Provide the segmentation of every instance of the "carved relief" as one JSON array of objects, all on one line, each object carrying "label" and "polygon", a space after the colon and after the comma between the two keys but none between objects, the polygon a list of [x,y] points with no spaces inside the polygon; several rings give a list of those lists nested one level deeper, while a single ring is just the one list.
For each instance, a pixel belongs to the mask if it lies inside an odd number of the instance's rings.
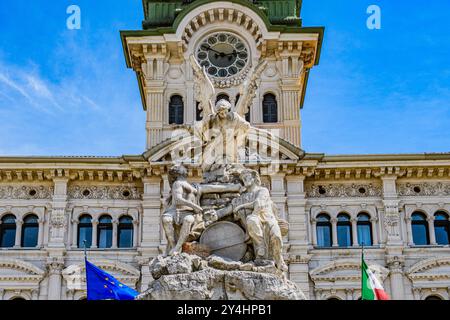
[{"label": "carved relief", "polygon": [[49,187],[40,185],[42,186],[0,186],[0,199],[22,199],[26,200],[37,199],[51,199],[53,194],[53,187]]},{"label": "carved relief", "polygon": [[120,186],[69,186],[68,191],[68,197],[72,199],[103,199],[126,200],[141,200],[141,194],[138,188],[134,187]]},{"label": "carved relief", "polygon": [[313,198],[336,197],[380,197],[382,194],[382,190],[381,186],[370,184],[333,184],[327,184],[319,185],[314,184],[307,186],[306,191],[308,197]]},{"label": "carved relief", "polygon": [[424,182],[426,183],[408,183],[398,184],[398,192],[400,196],[439,196],[450,195],[450,183],[441,183],[443,182],[430,183]]}]

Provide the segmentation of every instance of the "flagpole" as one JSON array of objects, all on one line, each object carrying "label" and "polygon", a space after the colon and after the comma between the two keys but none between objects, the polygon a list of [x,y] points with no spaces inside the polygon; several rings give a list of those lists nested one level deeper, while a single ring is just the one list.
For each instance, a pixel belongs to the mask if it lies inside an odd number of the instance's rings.
[{"label": "flagpole", "polygon": [[361,245],[362,249],[361,260],[361,300],[364,300],[363,290],[364,286],[363,280],[364,278],[364,274],[363,276],[364,270],[363,266],[364,262],[364,242],[362,241]]},{"label": "flagpole", "polygon": [[88,241],[84,240],[83,239],[84,251],[84,255],[86,261],[87,259],[87,255],[86,242]]}]

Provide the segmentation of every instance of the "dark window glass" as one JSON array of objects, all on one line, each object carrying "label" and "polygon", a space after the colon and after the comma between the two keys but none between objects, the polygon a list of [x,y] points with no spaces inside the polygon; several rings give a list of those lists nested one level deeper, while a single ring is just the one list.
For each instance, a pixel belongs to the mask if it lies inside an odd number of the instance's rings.
[{"label": "dark window glass", "polygon": [[14,247],[15,243],[16,229],[16,221],[15,216],[11,215],[7,215],[2,218],[2,222],[0,226],[0,247],[5,248],[10,248]]},{"label": "dark window glass", "polygon": [[29,215],[24,219],[24,223],[22,227],[22,233],[21,246],[25,248],[32,248],[37,246],[38,242],[39,225],[38,221],[38,217],[34,215]]},{"label": "dark window glass", "polygon": [[263,105],[263,122],[266,123],[274,123],[278,122],[278,108],[277,103],[276,96],[272,94],[266,94],[265,96],[264,94]]},{"label": "dark window glass", "polygon": [[119,222],[118,233],[118,247],[121,248],[129,248],[133,247],[133,220],[131,217],[125,216],[121,218],[120,218]]},{"label": "dark window glass", "polygon": [[332,236],[331,225],[329,216],[325,214],[322,214],[317,217],[317,222],[316,226],[317,230],[317,242],[318,246],[323,247],[331,247],[332,245]]},{"label": "dark window glass", "polygon": [[184,122],[184,105],[182,97],[178,95],[176,95],[171,97],[169,105],[169,124],[183,124]]},{"label": "dark window glass", "polygon": [[101,248],[110,248],[112,245],[112,218],[109,216],[103,216],[99,218],[98,231],[98,247]]},{"label": "dark window glass", "polygon": [[432,296],[428,296],[425,300],[444,300],[439,297],[435,295],[430,295]]},{"label": "dark window glass", "polygon": [[352,245],[352,235],[350,218],[348,215],[344,214],[339,214],[338,216],[337,229],[338,243],[339,247],[348,247]]},{"label": "dark window glass", "polygon": [[434,227],[435,229],[435,235],[437,244],[442,245],[446,245],[450,244],[450,223],[449,218],[447,214],[443,212],[437,212],[435,215]]},{"label": "dark window glass", "polygon": [[372,245],[372,228],[369,215],[363,213],[358,215],[357,226],[358,241],[359,245],[370,246]]},{"label": "dark window glass", "polygon": [[429,241],[428,224],[424,215],[420,213],[414,213],[412,216],[412,225],[413,241],[415,245],[427,245],[430,243]]},{"label": "dark window glass", "polygon": [[86,248],[90,248],[92,244],[92,219],[89,215],[85,215],[81,217],[80,216],[78,227],[78,248],[84,248],[84,240],[86,240]]},{"label": "dark window glass", "polygon": [[230,102],[230,99],[228,95],[226,94],[220,94],[217,96],[216,103],[221,100],[225,100],[229,102]]}]

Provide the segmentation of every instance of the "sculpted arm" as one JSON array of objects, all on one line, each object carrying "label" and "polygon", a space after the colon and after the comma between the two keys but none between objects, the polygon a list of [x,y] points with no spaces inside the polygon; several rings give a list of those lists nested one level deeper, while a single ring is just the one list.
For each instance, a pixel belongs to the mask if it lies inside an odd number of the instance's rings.
[{"label": "sculpted arm", "polygon": [[201,185],[199,186],[199,190],[200,194],[215,193],[235,192],[239,192],[241,188],[241,184],[231,184],[227,185]]}]

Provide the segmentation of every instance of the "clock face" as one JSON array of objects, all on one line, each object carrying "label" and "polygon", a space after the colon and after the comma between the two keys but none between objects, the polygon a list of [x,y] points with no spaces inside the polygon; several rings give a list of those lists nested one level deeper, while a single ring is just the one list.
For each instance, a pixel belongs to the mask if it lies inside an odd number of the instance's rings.
[{"label": "clock face", "polygon": [[201,41],[196,53],[196,57],[200,65],[205,67],[208,74],[211,76],[219,78],[224,78],[231,77],[239,73],[247,64],[249,60],[249,56],[248,49],[242,40],[235,35],[230,33],[221,32],[210,35]]}]

